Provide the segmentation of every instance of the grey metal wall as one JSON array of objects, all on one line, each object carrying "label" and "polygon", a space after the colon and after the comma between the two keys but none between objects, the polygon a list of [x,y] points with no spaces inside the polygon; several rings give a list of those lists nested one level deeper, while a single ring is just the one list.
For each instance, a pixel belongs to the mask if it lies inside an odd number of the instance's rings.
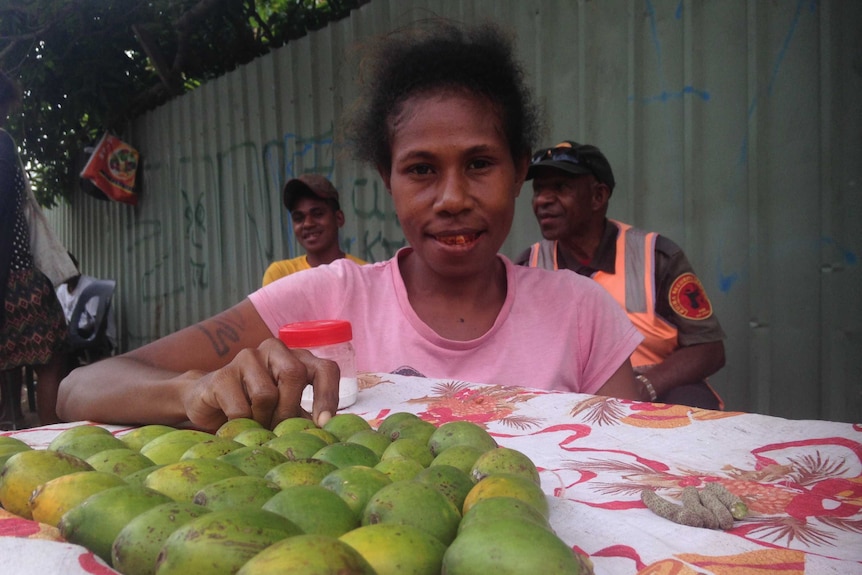
[{"label": "grey metal wall", "polygon": [[[859,96],[862,91],[862,3],[855,0],[558,0],[374,0],[342,21],[291,44],[142,117],[124,137],[143,153],[143,194],[137,208],[81,196],[51,215],[87,273],[118,279],[118,317],[124,349],[133,348],[232,305],[257,286],[269,261],[298,254],[278,192],[289,176],[315,170],[332,178],[342,190],[347,221],[342,238],[349,252],[372,261],[389,258],[404,242],[388,197],[376,173],[339,156],[334,136],[340,114],[352,100],[357,67],[349,57],[356,42],[419,18],[437,15],[468,21],[491,19],[513,28],[532,83],[547,113],[547,145],[569,137],[601,146],[613,164],[618,183],[611,202],[611,216],[664,233],[683,246],[703,281],[727,334],[728,365],[712,380],[731,408],[791,417],[862,421],[862,274],[858,260],[862,245],[862,107]],[[505,254],[512,256],[539,237],[525,188]]]}]

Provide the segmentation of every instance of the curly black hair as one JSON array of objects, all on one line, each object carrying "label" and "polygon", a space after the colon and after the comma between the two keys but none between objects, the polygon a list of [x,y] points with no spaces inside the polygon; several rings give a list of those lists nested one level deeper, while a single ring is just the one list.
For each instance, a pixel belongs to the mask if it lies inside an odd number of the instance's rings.
[{"label": "curly black hair", "polygon": [[513,40],[496,25],[489,23],[468,27],[446,20],[425,20],[378,38],[366,46],[360,66],[360,95],[354,106],[346,115],[343,134],[352,155],[385,171],[391,170],[390,120],[399,113],[405,101],[416,94],[452,90],[481,95],[497,106],[513,159],[529,154],[535,144],[540,130],[538,109],[526,84],[521,66],[514,56]]}]

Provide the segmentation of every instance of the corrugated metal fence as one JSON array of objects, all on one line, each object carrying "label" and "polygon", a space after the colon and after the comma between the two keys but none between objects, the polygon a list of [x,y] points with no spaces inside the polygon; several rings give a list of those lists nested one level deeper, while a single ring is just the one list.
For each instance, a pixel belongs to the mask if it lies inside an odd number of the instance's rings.
[{"label": "corrugated metal fence", "polygon": [[[404,242],[387,194],[376,173],[339,156],[334,136],[339,116],[352,99],[357,68],[348,56],[357,41],[432,14],[467,21],[491,19],[512,27],[536,93],[547,111],[547,145],[570,138],[599,145],[613,163],[618,183],[611,201],[611,216],[665,234],[683,246],[704,283],[727,334],[728,365],[712,379],[730,408],[791,417],[862,421],[862,273],[858,259],[862,245],[862,104],[862,3],[851,0],[693,1],[671,0],[474,0],[373,0],[346,19],[298,40],[140,118],[125,138],[143,153],[143,193],[138,207],[103,202],[82,194],[50,215],[86,273],[118,279],[117,309],[123,349],[133,348],[226,308],[257,287],[268,262],[298,253],[279,192],[287,178],[310,170],[330,176],[342,190],[347,221],[342,238],[349,252],[372,261],[386,259]],[[540,236],[525,192],[503,253],[513,256]]]}]

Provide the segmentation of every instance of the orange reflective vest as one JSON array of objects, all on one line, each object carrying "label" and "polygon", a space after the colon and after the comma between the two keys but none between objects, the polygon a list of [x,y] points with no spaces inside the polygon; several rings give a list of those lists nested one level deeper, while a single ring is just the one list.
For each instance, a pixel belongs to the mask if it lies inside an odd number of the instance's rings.
[{"label": "orange reflective vest", "polygon": [[[644,340],[632,355],[631,360],[634,367],[653,365],[661,362],[678,348],[677,328],[655,313],[656,284],[655,279],[655,244],[658,234],[644,231],[614,220],[608,220],[618,228],[614,274],[597,271],[591,277],[604,287],[623,308],[634,325],[644,335]],[[558,270],[557,252],[558,242],[544,240],[531,246],[529,266]]]}]

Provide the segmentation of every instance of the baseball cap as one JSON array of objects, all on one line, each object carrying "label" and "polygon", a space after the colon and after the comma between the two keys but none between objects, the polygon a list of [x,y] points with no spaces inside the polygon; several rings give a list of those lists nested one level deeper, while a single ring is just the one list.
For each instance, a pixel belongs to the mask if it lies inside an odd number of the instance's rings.
[{"label": "baseball cap", "polygon": [[540,150],[534,154],[530,162],[526,178],[528,181],[535,176],[536,169],[540,167],[550,167],[559,169],[572,174],[592,174],[598,181],[607,185],[612,192],[615,185],[615,180],[610,164],[602,152],[596,146],[581,144],[567,140],[553,147]]},{"label": "baseball cap", "polygon": [[303,174],[286,182],[283,189],[283,202],[288,211],[292,211],[298,199],[309,196],[317,197],[332,204],[335,210],[340,210],[339,195],[337,190],[334,186],[328,179],[321,175],[320,174]]}]

